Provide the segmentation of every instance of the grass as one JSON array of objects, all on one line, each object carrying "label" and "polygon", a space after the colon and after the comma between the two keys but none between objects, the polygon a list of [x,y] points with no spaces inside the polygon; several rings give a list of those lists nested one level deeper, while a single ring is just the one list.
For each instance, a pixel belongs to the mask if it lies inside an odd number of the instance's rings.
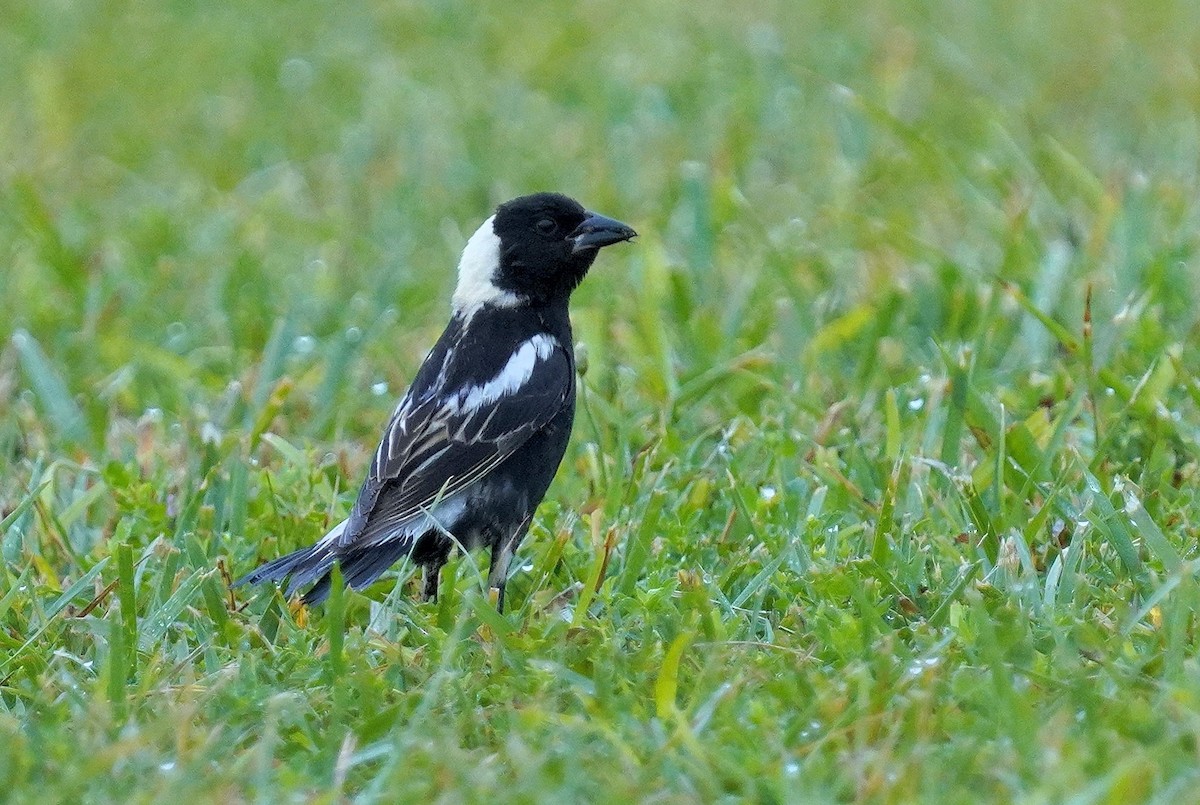
[{"label": "grass", "polygon": [[[14,801],[537,801],[1200,802],[1200,665],[1197,660],[1200,500],[1200,164],[1200,8],[1184,2],[842,3],[544,3],[486,9],[473,3],[272,4],[16,3],[0,23],[0,713],[0,788]],[[560,189],[637,226],[639,243],[606,254],[575,300],[576,335],[588,356],[573,444],[523,550],[503,617],[481,592],[476,557],[456,559],[437,605],[413,604],[411,567],[308,612],[269,591],[228,591],[228,578],[316,538],[348,509],[382,422],[444,321],[458,249],[495,202],[534,189]]]}]

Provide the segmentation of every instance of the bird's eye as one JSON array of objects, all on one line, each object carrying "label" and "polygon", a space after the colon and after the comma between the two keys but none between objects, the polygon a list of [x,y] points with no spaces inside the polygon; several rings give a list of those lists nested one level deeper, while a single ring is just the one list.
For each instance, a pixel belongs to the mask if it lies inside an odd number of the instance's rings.
[{"label": "bird's eye", "polygon": [[538,232],[545,235],[553,234],[558,228],[557,224],[552,218],[541,218],[535,225]]}]

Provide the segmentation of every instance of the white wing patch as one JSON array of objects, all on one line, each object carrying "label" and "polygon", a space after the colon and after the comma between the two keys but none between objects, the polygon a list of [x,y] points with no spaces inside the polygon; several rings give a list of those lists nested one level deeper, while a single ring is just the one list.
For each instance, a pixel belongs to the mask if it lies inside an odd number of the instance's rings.
[{"label": "white wing patch", "polygon": [[453,309],[468,318],[484,303],[500,307],[512,307],[524,301],[520,296],[498,288],[494,283],[495,272],[499,269],[501,242],[493,228],[495,218],[494,214],[485,221],[467,242],[458,266],[458,281],[452,300]]},{"label": "white wing patch", "polygon": [[[520,344],[497,375],[484,383],[467,385],[448,398],[431,422],[444,424],[447,417],[477,411],[496,402],[506,395],[514,394],[531,379],[538,363],[549,358],[558,344],[555,338],[545,334],[538,334]],[[407,419],[416,402],[407,394],[398,405],[391,421],[377,448],[374,464],[381,478],[384,467],[394,459],[409,435]],[[419,454],[444,438],[445,434],[436,426],[416,435],[405,447],[409,452]],[[465,431],[469,426],[473,430],[485,430],[491,417],[480,426],[469,417],[462,424],[462,429],[453,437],[461,441],[471,441]],[[432,454],[413,472],[418,473],[441,456],[445,449]],[[444,379],[452,352],[448,352],[441,373]]]},{"label": "white wing patch", "polygon": [[514,352],[506,364],[496,376],[483,384],[467,386],[460,391],[456,398],[458,410],[476,410],[520,389],[532,377],[537,361],[546,359],[552,354],[556,343],[554,338],[544,334],[539,334],[522,343]]}]

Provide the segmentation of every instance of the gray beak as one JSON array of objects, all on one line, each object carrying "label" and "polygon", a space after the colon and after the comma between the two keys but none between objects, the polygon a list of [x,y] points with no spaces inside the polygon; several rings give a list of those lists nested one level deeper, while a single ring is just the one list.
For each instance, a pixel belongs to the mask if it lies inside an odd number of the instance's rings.
[{"label": "gray beak", "polygon": [[587,218],[568,236],[573,242],[572,252],[577,253],[587,250],[594,250],[620,242],[628,241],[638,234],[630,227],[619,221],[597,214],[589,212]]}]

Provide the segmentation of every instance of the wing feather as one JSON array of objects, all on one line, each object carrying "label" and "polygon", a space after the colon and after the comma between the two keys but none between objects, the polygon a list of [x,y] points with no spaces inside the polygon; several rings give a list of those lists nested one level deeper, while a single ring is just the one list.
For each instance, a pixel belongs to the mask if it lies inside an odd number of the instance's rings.
[{"label": "wing feather", "polygon": [[518,384],[505,381],[496,387],[503,389],[490,397],[479,393],[480,386],[447,389],[444,385],[429,389],[417,399],[412,391],[401,401],[387,427],[347,524],[338,541],[339,546],[387,540],[408,522],[482,479],[560,413],[574,394],[574,375],[571,358],[556,340],[552,349],[536,351],[527,378]]}]

